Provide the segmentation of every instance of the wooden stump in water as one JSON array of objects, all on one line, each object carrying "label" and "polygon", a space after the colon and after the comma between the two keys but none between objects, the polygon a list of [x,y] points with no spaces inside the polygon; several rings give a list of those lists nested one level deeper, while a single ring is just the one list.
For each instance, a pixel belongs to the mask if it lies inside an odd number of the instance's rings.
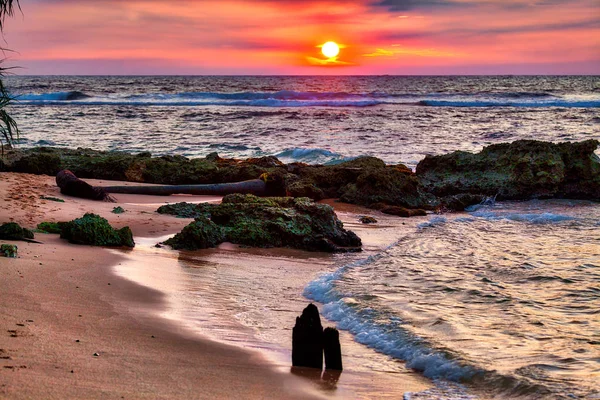
[{"label": "wooden stump in water", "polygon": [[324,329],[323,337],[323,341],[325,361],[325,370],[336,370],[341,371],[343,370],[342,363],[342,359],[340,342],[339,337],[339,331],[335,328],[328,327]]},{"label": "wooden stump in water", "polygon": [[319,312],[316,306],[311,302],[303,311],[301,316],[296,318],[296,323],[293,329],[292,338],[292,365],[296,367],[306,367],[322,369],[323,365],[323,330],[320,319]]}]

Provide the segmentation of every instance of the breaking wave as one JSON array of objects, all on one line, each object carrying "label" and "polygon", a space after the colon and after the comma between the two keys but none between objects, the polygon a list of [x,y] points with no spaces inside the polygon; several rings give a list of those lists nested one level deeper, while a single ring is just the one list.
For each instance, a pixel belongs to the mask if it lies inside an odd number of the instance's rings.
[{"label": "breaking wave", "polygon": [[133,94],[114,94],[92,95],[77,91],[59,92],[36,94],[24,94],[16,97],[20,102],[28,104],[47,104],[66,105],[71,104],[149,106],[236,106],[269,107],[365,107],[385,104],[439,107],[567,107],[596,108],[600,107],[600,99],[596,96],[585,98],[564,98],[541,92],[471,93],[385,93],[379,92],[359,93],[337,92],[308,92],[284,90],[273,92],[236,92],[232,93],[212,92],[151,93]]}]

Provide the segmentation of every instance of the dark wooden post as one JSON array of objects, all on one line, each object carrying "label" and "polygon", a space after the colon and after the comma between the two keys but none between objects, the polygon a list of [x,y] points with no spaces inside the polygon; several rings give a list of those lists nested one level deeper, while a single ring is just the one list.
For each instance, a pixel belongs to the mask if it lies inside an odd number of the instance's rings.
[{"label": "dark wooden post", "polygon": [[296,323],[293,329],[292,338],[292,365],[296,367],[306,367],[322,369],[323,365],[323,330],[320,319],[319,312],[316,306],[311,302],[303,311],[301,316],[296,318]]},{"label": "dark wooden post", "polygon": [[339,331],[335,328],[327,327],[324,331],[323,336],[323,340],[325,360],[325,366],[326,370],[336,370],[343,371],[342,363],[342,359],[340,342],[339,337]]}]

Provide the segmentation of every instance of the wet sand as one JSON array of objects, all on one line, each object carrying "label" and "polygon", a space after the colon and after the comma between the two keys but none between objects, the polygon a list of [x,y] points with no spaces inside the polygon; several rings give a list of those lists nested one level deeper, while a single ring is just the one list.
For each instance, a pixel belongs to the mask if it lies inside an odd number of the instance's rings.
[{"label": "wet sand", "polygon": [[[93,202],[61,195],[52,177],[0,172],[0,222],[14,221],[33,229],[39,222],[69,220],[92,211],[106,218],[115,227],[130,226],[138,244],[134,250],[117,250],[71,245],[54,235],[35,234],[41,244],[18,242],[20,259],[0,258],[3,287],[0,298],[0,397],[13,398],[294,398],[327,397],[396,398],[406,391],[418,391],[429,387],[429,381],[409,371],[370,371],[359,356],[347,357],[346,368],[339,380],[324,381],[316,377],[299,377],[291,373],[287,361],[291,350],[283,343],[270,345],[259,335],[252,329],[240,322],[235,306],[243,280],[255,281],[269,271],[273,272],[261,296],[274,300],[278,288],[284,285],[289,307],[282,313],[265,312],[289,331],[295,317],[308,302],[301,295],[301,288],[322,270],[333,267],[332,256],[283,249],[251,250],[225,244],[216,249],[192,253],[153,248],[158,238],[177,232],[190,221],[155,213],[156,207],[167,202],[192,201],[220,201],[216,197],[114,195],[118,203]],[[366,249],[376,248],[388,239],[374,228],[351,225],[367,243]],[[371,351],[355,343],[349,335],[342,333],[342,350],[351,355]],[[196,304],[189,306],[189,292],[202,293]],[[65,203],[39,199],[41,195],[62,198]],[[118,204],[127,211],[118,215],[110,212]],[[88,180],[93,184],[112,184],[107,181]]]}]

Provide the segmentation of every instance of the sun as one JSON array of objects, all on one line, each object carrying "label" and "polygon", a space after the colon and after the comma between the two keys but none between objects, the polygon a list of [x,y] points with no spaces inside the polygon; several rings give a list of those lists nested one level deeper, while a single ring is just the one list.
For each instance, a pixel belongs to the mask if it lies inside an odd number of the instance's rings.
[{"label": "sun", "polygon": [[329,58],[333,58],[337,56],[339,54],[340,48],[335,42],[331,41],[329,41],[322,45],[322,46],[321,50],[323,55]]}]

